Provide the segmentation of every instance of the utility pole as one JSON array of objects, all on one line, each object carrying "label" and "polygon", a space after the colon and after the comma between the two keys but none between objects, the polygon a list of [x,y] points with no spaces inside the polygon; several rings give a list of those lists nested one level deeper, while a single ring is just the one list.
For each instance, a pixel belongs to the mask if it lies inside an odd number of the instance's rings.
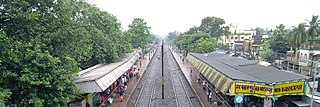
[{"label": "utility pole", "polygon": [[161,50],[162,54],[162,59],[161,57],[162,61],[162,99],[164,99],[164,49],[162,48],[164,48],[163,44],[164,46],[164,41],[162,40]]},{"label": "utility pole", "polygon": [[[313,71],[313,73],[312,78],[313,76],[313,85],[311,89],[312,93],[311,102],[310,106],[311,105],[310,107],[313,107],[314,103],[314,93],[315,81],[317,76],[316,75],[317,67],[318,64],[315,60],[314,62],[313,49],[313,42],[319,43],[319,40],[314,40],[313,38],[307,41],[310,43],[309,51],[310,50],[309,52],[311,53],[312,52],[312,56],[310,53],[310,57],[309,58],[311,59],[310,70],[310,75],[311,75]],[[315,64],[316,66],[314,66]]]}]

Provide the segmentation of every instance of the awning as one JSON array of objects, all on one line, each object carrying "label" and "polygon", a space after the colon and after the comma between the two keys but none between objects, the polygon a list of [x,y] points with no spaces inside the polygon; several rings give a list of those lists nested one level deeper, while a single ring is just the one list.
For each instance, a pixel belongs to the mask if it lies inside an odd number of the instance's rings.
[{"label": "awning", "polygon": [[106,89],[114,82],[123,74],[129,69],[131,68],[131,67],[139,57],[138,53],[128,53],[130,54],[126,54],[124,58],[119,62],[112,63],[104,65],[100,64],[79,72],[79,76],[74,81],[83,93],[87,93],[100,92],[104,91]]},{"label": "awning", "polygon": [[231,86],[233,84],[233,80],[224,75],[214,68],[203,62],[190,55],[188,55],[187,58],[188,61],[192,63],[191,64],[195,66],[202,75],[212,84],[221,92],[225,94]]}]

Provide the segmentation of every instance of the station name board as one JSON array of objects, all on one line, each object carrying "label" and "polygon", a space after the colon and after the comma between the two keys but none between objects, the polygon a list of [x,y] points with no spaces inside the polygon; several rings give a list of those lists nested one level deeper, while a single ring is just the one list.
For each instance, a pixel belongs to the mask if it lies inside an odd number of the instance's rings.
[{"label": "station name board", "polygon": [[271,88],[268,87],[270,86],[262,85],[253,84],[243,83],[236,83],[235,86],[235,92],[237,93],[241,93],[254,94],[258,94],[267,95],[271,93],[270,90],[271,92]]},{"label": "station name board", "polygon": [[286,94],[303,93],[304,89],[304,81],[300,82],[295,82],[291,83],[277,84],[273,86],[263,85],[258,84],[242,83],[235,83],[235,92],[238,93],[252,94],[269,95],[275,95]]},{"label": "station name board", "polygon": [[294,83],[279,84],[275,85],[274,88],[274,94],[277,95],[282,94],[297,93],[303,93],[304,89],[304,82],[292,82]]}]

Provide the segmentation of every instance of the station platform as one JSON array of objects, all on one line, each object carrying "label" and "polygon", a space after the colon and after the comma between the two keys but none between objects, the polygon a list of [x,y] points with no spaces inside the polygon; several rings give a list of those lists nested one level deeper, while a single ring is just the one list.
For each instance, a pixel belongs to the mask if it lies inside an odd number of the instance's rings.
[{"label": "station platform", "polygon": [[[121,102],[119,97],[115,96],[117,97],[113,100],[112,107],[124,107],[128,102],[130,97],[133,92],[135,88],[139,82],[141,78],[137,79],[139,80],[133,79],[128,83],[127,87],[128,93],[124,94],[123,99],[123,101]],[[143,57],[141,60],[141,66],[137,66],[142,70],[141,72],[141,76],[142,76],[146,69],[146,68],[151,60],[152,56],[153,58],[154,53],[150,54],[147,54],[144,59]],[[109,104],[105,103],[105,107],[111,107]]]}]

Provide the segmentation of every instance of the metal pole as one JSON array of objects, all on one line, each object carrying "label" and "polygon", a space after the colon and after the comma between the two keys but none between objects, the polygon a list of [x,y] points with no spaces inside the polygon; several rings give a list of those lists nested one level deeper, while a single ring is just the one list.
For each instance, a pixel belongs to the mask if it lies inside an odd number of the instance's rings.
[{"label": "metal pole", "polygon": [[309,51],[310,49],[309,53],[310,56],[308,57],[311,59],[310,72],[311,75],[312,71],[314,72],[313,77],[313,85],[311,91],[312,91],[311,104],[310,103],[311,106],[309,107],[313,107],[314,100],[313,96],[314,98],[314,93],[315,79],[315,71],[313,71],[313,57],[310,53],[313,52],[313,48],[312,44],[313,46],[313,41],[310,41],[309,39],[310,44]]},{"label": "metal pole", "polygon": [[[316,73],[315,70],[314,71],[312,67],[311,70],[312,71],[314,72],[313,77],[313,82],[312,91],[311,104],[310,103],[311,106],[309,107],[313,107],[314,99],[314,90],[315,84],[315,80],[316,76],[315,78]],[[313,59],[313,58],[312,57],[312,59]],[[312,64],[313,64],[313,63],[312,62]],[[311,64],[311,66],[312,66],[312,65]],[[315,68],[316,68],[316,67],[315,66]]]},{"label": "metal pole", "polygon": [[164,47],[163,46],[164,44],[162,40],[161,51],[162,49],[162,59],[161,57],[162,61],[162,99],[164,99],[164,57],[163,59],[164,55],[164,48],[163,50]]}]

